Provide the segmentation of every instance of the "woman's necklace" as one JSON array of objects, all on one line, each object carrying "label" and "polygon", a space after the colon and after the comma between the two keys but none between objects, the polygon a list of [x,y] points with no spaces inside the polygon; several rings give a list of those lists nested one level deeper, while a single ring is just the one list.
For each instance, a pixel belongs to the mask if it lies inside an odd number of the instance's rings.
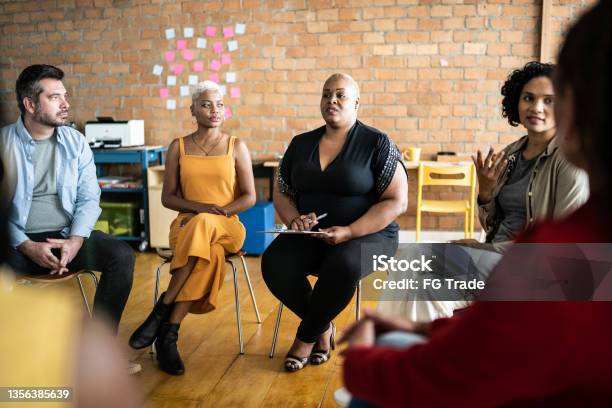
[{"label": "woman's necklace", "polygon": [[221,135],[223,134],[220,135],[214,145],[207,151],[198,143],[197,143],[194,135],[196,134],[192,133],[191,135],[193,143],[200,149],[204,152],[207,157],[211,151],[212,152],[214,149],[219,143],[223,136]]}]

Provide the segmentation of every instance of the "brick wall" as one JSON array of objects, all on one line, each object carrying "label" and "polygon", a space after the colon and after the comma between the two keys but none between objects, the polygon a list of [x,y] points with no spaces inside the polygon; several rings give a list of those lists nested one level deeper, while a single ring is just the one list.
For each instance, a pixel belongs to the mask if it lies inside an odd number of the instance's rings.
[{"label": "brick wall", "polygon": [[[179,96],[180,85],[187,85],[188,74],[197,74],[201,80],[218,71],[222,83],[227,72],[236,72],[236,82],[226,85],[240,88],[240,97],[225,99],[233,114],[224,128],[247,141],[255,157],[282,152],[292,135],[320,125],[319,95],[323,80],[334,71],[350,72],[360,84],[362,93],[360,119],[387,132],[400,147],[419,145],[425,159],[441,149],[470,153],[490,145],[501,147],[523,134],[520,129],[511,128],[500,116],[500,84],[511,70],[539,57],[541,1],[535,0],[375,0],[336,0],[326,1],[282,0],[174,1],[120,0],[55,0],[51,1],[5,1],[0,4],[1,46],[3,58],[0,63],[0,124],[13,122],[17,114],[13,91],[15,78],[23,67],[33,63],[52,63],[67,71],[66,84],[71,94],[73,120],[80,126],[97,116],[145,119],[147,144],[167,144],[174,138],[195,128],[188,112],[189,98]],[[556,0],[553,4],[553,55],[568,24],[593,0]],[[425,228],[454,228],[461,225],[459,217],[425,217]],[[193,61],[185,61],[176,46],[186,26],[194,29],[194,38],[187,38],[187,48],[193,53]],[[209,63],[220,56],[213,51],[213,42],[221,42],[232,62],[211,71]],[[166,76],[174,64],[181,62],[186,68],[177,77],[177,86],[166,87]],[[230,39],[223,38],[222,28],[245,23],[246,31]],[[167,110],[167,99],[160,98],[160,88],[167,88],[178,109]],[[172,64],[164,60],[165,52],[175,50],[178,58]],[[207,48],[196,48],[196,37],[207,38]],[[203,61],[204,72],[192,72],[194,61]],[[227,52],[227,41],[236,39],[239,49]],[[209,25],[217,28],[215,37],[206,37],[205,30]],[[175,28],[176,38],[167,40],[165,29]],[[157,63],[164,68],[161,77],[151,73]],[[403,226],[413,225],[413,216],[402,217]]]}]

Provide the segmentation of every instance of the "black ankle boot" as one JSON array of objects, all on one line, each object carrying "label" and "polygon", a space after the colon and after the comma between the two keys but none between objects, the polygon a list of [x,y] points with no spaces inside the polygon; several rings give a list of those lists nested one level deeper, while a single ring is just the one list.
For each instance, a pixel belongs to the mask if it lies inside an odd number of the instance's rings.
[{"label": "black ankle boot", "polygon": [[141,349],[150,346],[154,342],[158,335],[161,324],[168,321],[171,313],[173,304],[168,305],[163,303],[163,299],[166,293],[164,292],[147,318],[135,331],[131,336],[129,340],[129,345],[135,349]]},{"label": "black ankle boot", "polygon": [[180,324],[173,324],[165,322],[161,325],[160,333],[155,343],[155,346],[160,369],[165,372],[172,375],[182,375],[185,371],[183,362],[179,354],[177,346],[178,332]]}]

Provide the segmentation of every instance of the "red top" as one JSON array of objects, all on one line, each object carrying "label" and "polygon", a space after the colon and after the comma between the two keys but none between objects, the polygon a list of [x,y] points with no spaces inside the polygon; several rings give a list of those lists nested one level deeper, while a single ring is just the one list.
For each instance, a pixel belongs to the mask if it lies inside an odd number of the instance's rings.
[{"label": "red top", "polygon": [[[347,351],[344,367],[344,380],[347,388],[356,397],[367,401],[378,407],[419,407],[544,406],[610,406],[612,397],[612,302],[476,302],[472,307],[454,317],[434,321],[428,342],[402,350],[379,347],[356,347]],[[523,234],[517,241],[561,243],[568,242],[612,242],[612,220],[605,208],[605,201],[592,199],[565,220],[541,224]]]}]

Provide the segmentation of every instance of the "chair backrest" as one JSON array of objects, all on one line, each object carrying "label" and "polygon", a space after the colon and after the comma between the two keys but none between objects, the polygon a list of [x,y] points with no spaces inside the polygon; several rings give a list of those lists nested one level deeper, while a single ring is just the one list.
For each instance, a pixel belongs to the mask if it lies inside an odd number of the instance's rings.
[{"label": "chair backrest", "polygon": [[[456,186],[475,187],[475,170],[473,164],[461,165],[435,166],[419,164],[418,175],[419,186],[431,185],[434,186]],[[432,177],[432,175],[447,176],[462,176],[460,177]]]}]

